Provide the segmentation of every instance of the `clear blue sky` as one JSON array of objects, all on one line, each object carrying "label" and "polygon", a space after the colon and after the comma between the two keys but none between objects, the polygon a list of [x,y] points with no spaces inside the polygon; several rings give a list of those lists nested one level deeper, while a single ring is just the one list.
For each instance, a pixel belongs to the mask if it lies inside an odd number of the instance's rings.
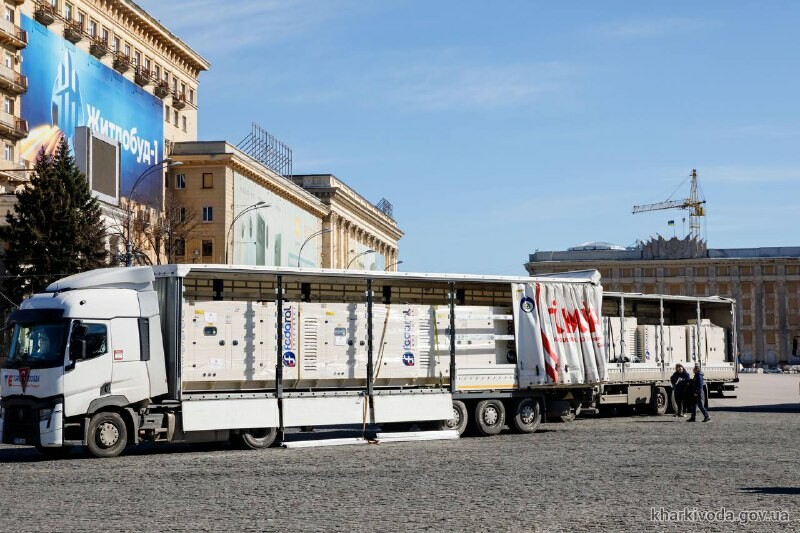
[{"label": "clear blue sky", "polygon": [[[140,4],[213,64],[200,78],[200,139],[239,142],[255,120],[293,148],[295,173],[333,173],[374,203],[384,196],[395,205],[395,217],[406,236],[399,242],[404,270],[524,274],[522,265],[533,250],[561,250],[585,241],[602,240],[627,245],[655,234],[673,235],[666,221],[674,219],[679,234],[684,211],[668,211],[632,216],[632,205],[665,200],[696,167],[708,209],[706,233],[710,248],[800,245],[797,220],[800,213],[800,37],[800,3],[772,1],[562,2],[263,0],[230,1],[228,8],[216,0],[139,0]],[[688,196],[688,181],[673,197]]]}]

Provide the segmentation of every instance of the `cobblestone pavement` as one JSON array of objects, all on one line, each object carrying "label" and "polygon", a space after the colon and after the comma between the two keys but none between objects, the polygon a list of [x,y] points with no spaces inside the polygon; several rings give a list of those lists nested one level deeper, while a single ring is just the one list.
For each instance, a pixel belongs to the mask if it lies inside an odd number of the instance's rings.
[{"label": "cobblestone pavement", "polygon": [[748,411],[715,399],[712,423],[686,423],[684,418],[643,416],[579,419],[571,424],[545,424],[541,433],[443,441],[250,452],[182,446],[134,448],[117,459],[96,460],[77,453],[63,461],[44,460],[31,448],[0,447],[0,527],[3,531],[154,530],[470,530],[544,531],[573,529],[637,530],[653,526],[676,530],[697,529],[727,531],[742,525],[704,520],[696,513],[687,516],[696,522],[673,524],[650,521],[682,510],[722,512],[763,511],[788,512],[789,526],[751,515],[747,530],[800,529],[800,473],[796,459],[800,442],[800,412],[785,409]]}]

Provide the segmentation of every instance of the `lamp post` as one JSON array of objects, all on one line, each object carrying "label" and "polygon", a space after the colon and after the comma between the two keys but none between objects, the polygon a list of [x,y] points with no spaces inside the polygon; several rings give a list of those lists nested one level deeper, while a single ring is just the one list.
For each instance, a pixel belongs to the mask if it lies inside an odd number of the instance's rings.
[{"label": "lamp post", "polygon": [[376,253],[376,251],[371,249],[368,249],[358,254],[351,259],[348,264],[345,270],[349,269],[349,268],[356,259],[362,256],[373,253]]},{"label": "lamp post", "polygon": [[303,249],[308,242],[314,238],[322,235],[328,233],[330,233],[334,230],[330,229],[323,229],[316,232],[309,236],[303,243],[298,253],[297,266],[299,269],[300,265],[301,257]]},{"label": "lamp post", "polygon": [[136,189],[143,181],[146,176],[155,170],[160,169],[166,164],[168,169],[175,168],[184,164],[179,161],[174,161],[168,157],[150,166],[141,173],[134,182],[128,194],[128,208],[126,228],[127,233],[126,240],[125,267],[133,267],[133,247],[131,229],[131,223],[133,216],[132,203],[134,200],[134,193]]},{"label": "lamp post", "polygon": [[230,239],[230,235],[236,221],[245,214],[258,209],[270,207],[271,206],[264,201],[260,201],[256,203],[246,207],[238,214],[234,218],[231,223],[229,227],[226,235],[225,250],[225,264],[228,264],[228,254]]},{"label": "lamp post", "polygon": [[401,261],[396,261],[396,262],[391,264],[385,268],[385,271],[389,271],[391,268],[404,263],[404,261],[400,260]]}]

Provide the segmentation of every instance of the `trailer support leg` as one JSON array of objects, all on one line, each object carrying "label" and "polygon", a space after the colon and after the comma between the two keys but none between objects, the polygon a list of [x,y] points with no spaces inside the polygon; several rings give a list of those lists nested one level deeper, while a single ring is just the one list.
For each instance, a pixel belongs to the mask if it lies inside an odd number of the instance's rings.
[{"label": "trailer support leg", "polygon": [[282,406],[283,390],[283,343],[284,339],[283,324],[283,279],[281,275],[277,275],[276,300],[277,315],[276,319],[277,335],[276,365],[275,369],[276,393],[279,409],[279,429],[278,427],[280,441],[284,441],[284,431]]},{"label": "trailer support leg", "polygon": [[449,282],[449,322],[450,344],[450,392],[455,393],[457,388],[456,363],[456,347],[455,324],[455,291],[454,282]]}]

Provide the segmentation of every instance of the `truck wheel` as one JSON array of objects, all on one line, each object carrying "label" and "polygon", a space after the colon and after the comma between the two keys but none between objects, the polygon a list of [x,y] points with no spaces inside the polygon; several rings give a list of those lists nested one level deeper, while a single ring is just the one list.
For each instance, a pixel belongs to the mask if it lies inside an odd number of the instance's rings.
[{"label": "truck wheel", "polygon": [[512,411],[513,416],[509,419],[509,426],[512,431],[516,433],[534,433],[538,428],[542,419],[541,403],[536,399],[528,398],[524,398],[514,403]]},{"label": "truck wheel", "polygon": [[505,423],[505,409],[502,402],[499,400],[490,399],[492,400],[484,400],[477,403],[474,412],[474,425],[477,435],[482,436],[492,436],[500,433]]},{"label": "truck wheel", "polygon": [[658,416],[663,415],[666,413],[669,403],[668,396],[665,387],[655,387],[653,393],[651,405],[651,414]]},{"label": "truck wheel", "polygon": [[459,435],[463,435],[466,429],[468,421],[468,412],[466,406],[462,401],[455,400],[452,402],[453,412],[453,418],[441,421],[436,425],[436,430],[454,430],[458,431]]},{"label": "truck wheel", "polygon": [[127,444],[127,430],[126,425],[123,419],[118,413],[112,412],[102,412],[94,415],[89,422],[87,444],[89,452],[95,457],[104,458],[116,457],[123,451]]},{"label": "truck wheel", "polygon": [[240,430],[235,439],[236,444],[238,444],[240,448],[253,450],[267,448],[273,444],[277,436],[277,428],[259,428],[255,429],[244,429]]},{"label": "truck wheel", "polygon": [[580,413],[581,409],[580,404],[576,407],[571,407],[568,414],[558,417],[558,421],[559,420],[564,423],[569,423],[574,421]]}]

